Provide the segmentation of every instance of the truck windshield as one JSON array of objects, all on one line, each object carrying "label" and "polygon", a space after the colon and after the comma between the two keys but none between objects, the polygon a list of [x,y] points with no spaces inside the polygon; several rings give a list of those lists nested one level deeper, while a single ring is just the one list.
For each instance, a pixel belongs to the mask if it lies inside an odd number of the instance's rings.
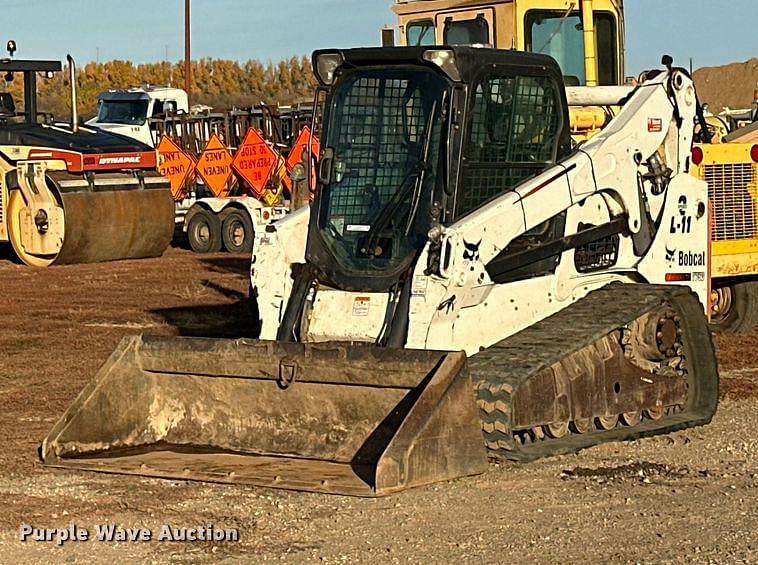
[{"label": "truck windshield", "polygon": [[104,123],[130,125],[143,125],[147,119],[148,100],[135,100],[131,101],[109,100],[102,100],[99,107],[97,122]]},{"label": "truck windshield", "polygon": [[[557,60],[565,77],[568,86],[585,85],[586,81],[584,56],[585,56],[582,19],[580,13],[576,12],[565,13],[549,11],[535,10],[528,12],[526,18],[526,50],[549,55]],[[618,83],[617,33],[615,19],[611,13],[599,13],[595,12],[595,30],[597,49],[598,75],[599,85],[614,85]]]},{"label": "truck windshield", "polygon": [[437,167],[441,137],[441,114],[448,83],[439,74],[427,69],[369,69],[354,71],[344,76],[334,88],[325,130],[327,152],[333,152],[329,182],[321,188],[318,201],[320,234],[331,253],[347,272],[370,272],[394,270],[412,258],[425,241],[429,223],[430,203],[437,176]]},{"label": "truck windshield", "polygon": [[483,16],[479,16],[469,20],[454,20],[451,18],[445,22],[443,37],[445,45],[486,45],[490,44],[490,35],[489,24]]},{"label": "truck windshield", "polygon": [[436,44],[435,29],[435,23],[431,20],[424,20],[409,23],[406,31],[407,45],[412,46],[428,46]]}]

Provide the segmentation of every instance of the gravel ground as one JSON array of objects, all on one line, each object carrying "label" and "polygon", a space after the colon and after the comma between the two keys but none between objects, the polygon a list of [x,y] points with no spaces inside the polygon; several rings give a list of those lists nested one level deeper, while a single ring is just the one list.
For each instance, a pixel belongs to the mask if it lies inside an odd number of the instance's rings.
[{"label": "gravel ground", "polygon": [[[158,562],[399,562],[700,562],[729,563],[758,561],[758,437],[758,399],[755,351],[758,334],[717,339],[724,388],[719,412],[710,426],[631,443],[603,445],[572,456],[555,457],[524,466],[491,464],[485,475],[419,489],[375,500],[43,469],[36,462],[36,449],[48,430],[123,336],[139,332],[177,335],[244,336],[250,323],[240,303],[246,290],[246,259],[222,255],[201,257],[176,249],[159,260],[33,270],[0,260],[0,285],[6,297],[0,304],[0,396],[3,402],[0,424],[5,442],[0,464],[0,563],[137,561]],[[95,536],[97,525],[116,524],[126,528],[150,528],[156,538],[164,525],[237,529],[238,542],[63,542],[18,541],[21,524],[42,528],[67,528],[71,523]]]}]

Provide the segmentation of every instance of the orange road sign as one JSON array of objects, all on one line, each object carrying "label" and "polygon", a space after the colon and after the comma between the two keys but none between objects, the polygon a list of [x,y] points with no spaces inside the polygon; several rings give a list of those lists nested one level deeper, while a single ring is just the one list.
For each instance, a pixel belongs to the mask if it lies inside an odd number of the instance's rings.
[{"label": "orange road sign", "polygon": [[198,174],[213,195],[217,197],[223,197],[228,196],[231,187],[229,182],[232,175],[231,162],[232,164],[232,156],[218,135],[214,133],[209,140],[205,148],[199,158],[197,164],[197,170]]},{"label": "orange road sign", "polygon": [[232,162],[232,168],[253,190],[256,197],[262,197],[279,159],[279,155],[265,140],[259,131],[251,127],[247,132],[243,141],[239,147]]},{"label": "orange road sign", "polygon": [[181,147],[168,136],[163,136],[157,148],[158,156],[158,169],[161,174],[169,179],[171,194],[176,201],[182,200],[186,195],[186,182],[188,178],[193,172],[195,167],[195,163],[191,156],[182,150]]},{"label": "orange road sign", "polygon": [[[311,131],[309,126],[304,126],[301,130],[296,141],[289,154],[287,160],[287,168],[290,172],[296,164],[305,160],[304,158],[307,154],[308,147],[311,136]],[[320,152],[320,142],[316,135],[312,136],[311,148],[314,159],[317,159]]]},{"label": "orange road sign", "polygon": [[[286,165],[287,170],[290,174],[295,165],[301,162],[306,162],[309,143],[310,141],[312,154],[311,165],[311,190],[315,190],[317,180],[316,175],[316,166],[320,150],[320,143],[318,137],[314,135],[312,137],[310,127],[306,125],[301,130],[295,143],[289,153],[287,158]],[[287,176],[285,183],[288,189],[291,189],[291,181]]]}]

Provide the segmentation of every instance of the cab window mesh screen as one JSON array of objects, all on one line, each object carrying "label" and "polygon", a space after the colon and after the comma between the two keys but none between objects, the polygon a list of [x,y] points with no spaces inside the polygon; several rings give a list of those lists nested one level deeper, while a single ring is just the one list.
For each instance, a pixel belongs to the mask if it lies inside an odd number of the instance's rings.
[{"label": "cab window mesh screen", "polygon": [[338,189],[333,191],[330,200],[331,216],[347,226],[368,224],[387,203],[418,160],[425,130],[426,118],[421,101],[423,95],[419,84],[412,84],[406,79],[396,79],[361,77],[355,81],[347,91],[341,106],[341,120],[336,147],[339,178]]},{"label": "cab window mesh screen", "polygon": [[543,171],[554,162],[558,136],[560,132],[560,113],[555,83],[547,77],[527,77],[497,76],[488,78],[477,86],[470,133],[466,147],[460,187],[456,207],[456,217],[475,209],[485,202],[496,196],[513,189],[526,179]]}]

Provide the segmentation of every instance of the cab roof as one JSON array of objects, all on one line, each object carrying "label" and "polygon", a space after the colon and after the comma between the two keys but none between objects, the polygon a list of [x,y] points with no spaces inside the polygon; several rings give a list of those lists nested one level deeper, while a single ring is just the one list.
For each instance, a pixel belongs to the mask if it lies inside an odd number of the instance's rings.
[{"label": "cab roof", "polygon": [[343,69],[354,67],[410,64],[424,66],[439,70],[438,66],[424,58],[424,54],[431,51],[451,51],[455,56],[456,66],[462,83],[472,83],[484,68],[497,66],[506,70],[512,69],[515,74],[532,74],[553,77],[563,85],[563,74],[557,62],[552,57],[542,54],[513,50],[505,50],[486,47],[458,46],[413,46],[409,47],[385,47],[346,49],[328,49],[314,52],[314,69],[317,56],[321,54],[340,53],[344,59]]}]

